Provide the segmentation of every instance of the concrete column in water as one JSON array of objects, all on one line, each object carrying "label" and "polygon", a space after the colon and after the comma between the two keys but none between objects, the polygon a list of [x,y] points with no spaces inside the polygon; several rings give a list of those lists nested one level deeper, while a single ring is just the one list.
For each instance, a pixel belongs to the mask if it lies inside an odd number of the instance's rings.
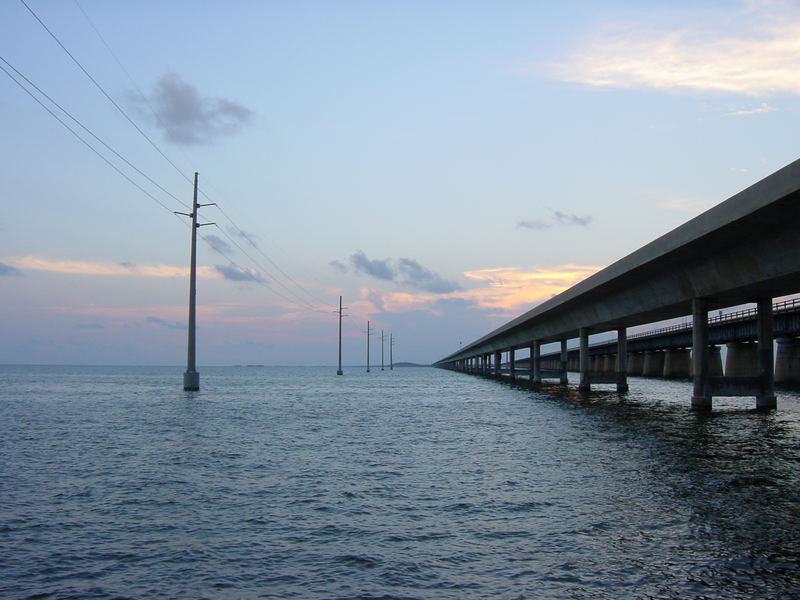
[{"label": "concrete column in water", "polygon": [[541,383],[542,380],[541,375],[541,366],[540,362],[541,350],[541,341],[537,340],[534,340],[532,348],[532,367],[533,377],[532,381],[535,383]]},{"label": "concrete column in water", "polygon": [[627,373],[628,369],[627,358],[627,329],[623,327],[617,330],[617,359],[616,363],[617,379],[617,392],[626,392],[629,388],[627,380]]},{"label": "concrete column in water", "polygon": [[663,377],[668,378],[689,378],[691,370],[690,361],[690,353],[688,349],[684,348],[668,348],[665,353],[663,371]]},{"label": "concrete column in water", "polygon": [[663,375],[664,353],[660,351],[649,351],[645,351],[642,374],[645,377],[660,377]]},{"label": "concrete column in water", "polygon": [[774,373],[773,328],[773,317],[772,298],[763,298],[758,300],[757,328],[758,332],[758,367],[761,386],[760,392],[756,399],[756,408],[760,410],[772,410],[777,408],[777,404],[775,392]]},{"label": "concrete column in water", "polygon": [[642,374],[643,360],[643,354],[639,352],[630,352],[628,355],[627,374],[631,376],[639,376]]},{"label": "concrete column in water", "polygon": [[559,381],[560,385],[567,385],[568,381],[567,368],[568,351],[567,350],[567,340],[563,338],[560,342],[560,359],[559,363],[560,375]]},{"label": "concrete column in water", "polygon": [[512,346],[509,350],[509,373],[512,380],[516,378],[516,366],[515,351],[515,347]]},{"label": "concrete column in water", "polygon": [[723,376],[723,367],[720,347],[716,345],[712,344],[708,347],[709,359],[709,375],[712,377],[719,376]]},{"label": "concrete column in water", "polygon": [[584,391],[589,391],[591,386],[590,384],[589,365],[589,357],[588,342],[589,334],[587,328],[581,328],[579,331],[579,366],[580,370],[579,385],[579,390]]},{"label": "concrete column in water", "polygon": [[781,384],[795,385],[800,384],[800,339],[789,337],[782,337],[777,339],[777,353],[775,369],[775,382]]},{"label": "concrete column in water", "polygon": [[725,375],[731,377],[754,377],[758,376],[758,356],[757,344],[750,342],[734,341],[726,344],[727,348],[727,352],[725,368]]},{"label": "concrete column in water", "polygon": [[493,363],[494,371],[494,375],[498,378],[501,374],[501,351],[494,351],[494,359]]},{"label": "concrete column in water", "polygon": [[712,399],[710,382],[708,344],[709,340],[708,321],[708,301],[704,298],[694,298],[692,302],[693,316],[692,346],[693,394],[691,401],[691,409],[704,411],[712,409]]}]

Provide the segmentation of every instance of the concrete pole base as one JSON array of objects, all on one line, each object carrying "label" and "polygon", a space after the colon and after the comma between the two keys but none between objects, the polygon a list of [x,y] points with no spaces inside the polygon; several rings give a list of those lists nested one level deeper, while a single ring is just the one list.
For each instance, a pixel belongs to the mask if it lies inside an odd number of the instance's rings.
[{"label": "concrete pole base", "polygon": [[712,411],[712,396],[692,396],[691,403],[691,409],[695,411]]},{"label": "concrete pole base", "polygon": [[756,396],[756,410],[777,410],[777,401],[776,396],[772,395],[773,396]]},{"label": "concrete pole base", "polygon": [[626,382],[625,384],[617,384],[617,388],[616,386],[617,393],[624,393],[629,391],[629,386]]},{"label": "concrete pole base", "polygon": [[343,376],[343,371],[341,370],[337,370],[336,374],[341,376],[342,374]]},{"label": "concrete pole base", "polygon": [[183,387],[185,391],[195,391],[199,390],[199,372],[193,371],[185,371],[183,378]]}]

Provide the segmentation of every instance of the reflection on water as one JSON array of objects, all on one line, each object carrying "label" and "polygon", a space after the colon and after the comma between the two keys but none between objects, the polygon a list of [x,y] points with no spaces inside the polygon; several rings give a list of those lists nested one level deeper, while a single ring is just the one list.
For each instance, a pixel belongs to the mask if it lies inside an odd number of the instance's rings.
[{"label": "reflection on water", "polygon": [[409,369],[336,377],[334,369],[205,369],[200,393],[181,392],[179,369],[0,367],[0,492],[0,598],[92,598],[794,598],[800,588],[800,444],[800,400],[792,393],[781,394],[777,413],[752,413],[752,399],[717,400],[711,415],[689,412],[689,383],[632,378],[629,394],[594,391],[589,396],[555,386],[536,391],[445,371]]}]

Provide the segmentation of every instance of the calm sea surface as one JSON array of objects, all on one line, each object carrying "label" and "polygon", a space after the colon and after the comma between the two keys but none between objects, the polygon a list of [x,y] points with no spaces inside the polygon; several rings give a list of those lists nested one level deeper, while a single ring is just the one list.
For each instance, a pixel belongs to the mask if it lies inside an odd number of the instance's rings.
[{"label": "calm sea surface", "polygon": [[618,598],[743,598],[800,598],[800,396],[781,392],[777,413],[752,414],[753,398],[721,402],[710,417],[689,412],[690,384],[632,378],[629,395],[598,391],[587,398],[553,387],[536,392],[459,374],[425,368],[366,373],[352,367],[339,378],[331,368],[204,368],[199,393],[183,393],[181,368],[45,367],[0,366],[0,598],[351,599]]}]

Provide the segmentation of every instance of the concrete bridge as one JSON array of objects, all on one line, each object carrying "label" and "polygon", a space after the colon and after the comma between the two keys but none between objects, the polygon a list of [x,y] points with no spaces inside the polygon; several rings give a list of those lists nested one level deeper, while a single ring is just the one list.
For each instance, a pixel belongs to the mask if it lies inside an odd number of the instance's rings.
[{"label": "concrete bridge", "polygon": [[[691,315],[691,345],[692,409],[711,410],[713,396],[755,396],[757,409],[776,408],[775,388],[773,299],[800,291],[800,159],[769,176],[576,285],[435,363],[439,367],[486,374],[500,374],[503,352],[508,353],[512,376],[516,374],[516,350],[526,347],[532,357],[530,378],[533,384],[555,375],[564,384],[569,361],[568,340],[578,338],[577,369],[580,374],[579,390],[589,391],[593,383],[615,383],[619,391],[628,390],[628,327]],[[754,302],[755,340],[750,359],[752,375],[724,375],[717,369],[709,325],[709,311]],[[617,331],[614,371],[592,368],[589,334]],[[547,369],[540,358],[542,344],[560,342],[560,369]]]}]

